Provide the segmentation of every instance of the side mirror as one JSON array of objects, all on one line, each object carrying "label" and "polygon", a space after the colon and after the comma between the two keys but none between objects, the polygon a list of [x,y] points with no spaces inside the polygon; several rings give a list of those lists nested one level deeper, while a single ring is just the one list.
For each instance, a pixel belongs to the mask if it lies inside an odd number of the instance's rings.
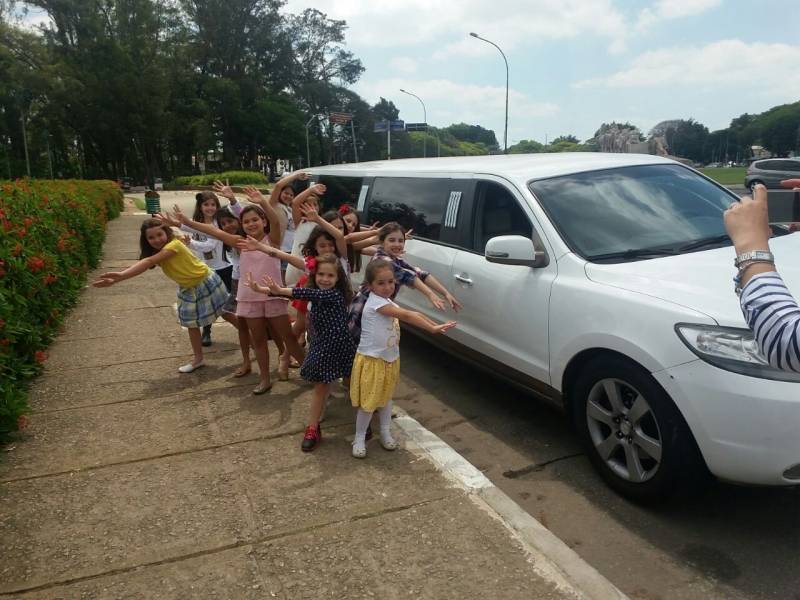
[{"label": "side mirror", "polygon": [[523,266],[538,268],[546,267],[549,263],[549,258],[545,250],[537,245],[532,239],[517,235],[508,235],[491,238],[487,243],[485,249],[485,259],[492,263]]}]

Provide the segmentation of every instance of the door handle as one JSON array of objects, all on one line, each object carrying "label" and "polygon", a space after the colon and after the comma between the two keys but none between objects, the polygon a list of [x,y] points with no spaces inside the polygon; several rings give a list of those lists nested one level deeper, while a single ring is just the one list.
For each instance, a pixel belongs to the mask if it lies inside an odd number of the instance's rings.
[{"label": "door handle", "polygon": [[472,279],[463,275],[456,274],[455,276],[454,276],[457,281],[464,283],[468,285],[472,285],[473,283]]}]

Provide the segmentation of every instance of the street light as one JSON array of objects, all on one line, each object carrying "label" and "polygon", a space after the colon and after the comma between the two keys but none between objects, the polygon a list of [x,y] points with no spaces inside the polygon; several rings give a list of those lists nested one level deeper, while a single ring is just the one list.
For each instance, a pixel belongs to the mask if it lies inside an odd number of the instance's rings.
[{"label": "street light", "polygon": [[508,106],[509,84],[509,69],[506,57],[501,48],[493,42],[480,36],[476,33],[470,31],[469,35],[492,45],[500,52],[504,60],[506,68],[506,86],[505,109],[505,118],[504,141],[504,153],[507,153],[507,141],[508,119]]},{"label": "street light", "polygon": [[421,104],[423,108],[423,120],[426,124],[426,130],[423,137],[423,158],[427,157],[426,156],[426,149],[427,127],[427,123],[426,108],[424,103],[420,97],[416,95],[401,88],[399,91],[408,95],[415,97]]}]

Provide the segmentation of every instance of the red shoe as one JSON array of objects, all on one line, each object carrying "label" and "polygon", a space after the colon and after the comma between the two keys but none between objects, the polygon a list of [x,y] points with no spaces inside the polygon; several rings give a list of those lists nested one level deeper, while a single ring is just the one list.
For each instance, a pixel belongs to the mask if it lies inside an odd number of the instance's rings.
[{"label": "red shoe", "polygon": [[304,452],[310,452],[320,443],[322,438],[320,425],[318,424],[315,426],[307,426],[301,446],[301,450]]}]

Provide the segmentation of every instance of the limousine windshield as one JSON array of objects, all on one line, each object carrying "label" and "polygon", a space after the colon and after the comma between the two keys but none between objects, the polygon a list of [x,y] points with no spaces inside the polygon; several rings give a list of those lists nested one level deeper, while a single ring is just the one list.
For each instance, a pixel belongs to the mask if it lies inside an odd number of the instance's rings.
[{"label": "limousine windshield", "polygon": [[685,167],[677,165],[648,165],[594,171],[533,181],[529,186],[570,248],[585,259],[596,262],[619,262],[687,252],[730,244],[724,229],[723,212],[736,197]]}]

